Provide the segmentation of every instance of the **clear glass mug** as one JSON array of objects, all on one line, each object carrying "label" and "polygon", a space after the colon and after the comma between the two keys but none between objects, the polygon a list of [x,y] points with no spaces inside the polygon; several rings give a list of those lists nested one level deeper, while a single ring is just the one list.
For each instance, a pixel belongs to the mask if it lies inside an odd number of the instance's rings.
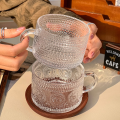
[{"label": "clear glass mug", "polygon": [[[70,69],[61,69],[51,68],[37,61],[33,64],[32,69],[32,89],[31,96],[32,100],[36,106],[43,110],[47,112],[54,113],[63,113],[68,112],[78,107],[82,101],[83,92],[84,93],[90,91],[95,88],[95,87],[97,84],[97,78],[93,71],[84,71],[84,68],[82,64],[74,68]],[[89,85],[85,86],[84,85],[84,77],[92,77],[93,79],[91,80]],[[83,85],[86,89],[84,91],[83,89]]]},{"label": "clear glass mug", "polygon": [[33,52],[34,57],[40,62],[43,63],[48,66],[55,68],[72,68],[77,66],[82,63],[86,48],[88,40],[89,34],[90,34],[90,30],[87,24],[80,20],[66,15],[56,14],[46,14],[48,15],[44,15],[38,18],[36,26],[36,29],[27,29],[21,34],[20,38],[21,42],[24,38],[24,37],[29,35],[30,34],[34,34],[34,36],[33,45],[28,47],[27,50]]}]

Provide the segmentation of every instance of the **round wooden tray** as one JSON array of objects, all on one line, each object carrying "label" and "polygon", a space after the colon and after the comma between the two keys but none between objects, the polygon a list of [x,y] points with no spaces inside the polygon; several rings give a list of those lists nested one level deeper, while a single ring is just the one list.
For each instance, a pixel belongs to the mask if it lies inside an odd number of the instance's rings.
[{"label": "round wooden tray", "polygon": [[31,83],[26,90],[25,96],[26,98],[26,100],[28,104],[31,108],[32,110],[41,115],[48,118],[59,119],[71,117],[79,113],[85,106],[88,100],[88,93],[84,93],[83,96],[81,104],[75,109],[69,112],[63,113],[49,113],[42,110],[36,106],[33,102],[31,98]]}]

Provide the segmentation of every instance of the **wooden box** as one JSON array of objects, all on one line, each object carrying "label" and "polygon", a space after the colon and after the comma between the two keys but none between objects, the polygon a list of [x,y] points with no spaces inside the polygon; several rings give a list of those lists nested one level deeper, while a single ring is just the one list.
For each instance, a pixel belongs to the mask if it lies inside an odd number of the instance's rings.
[{"label": "wooden box", "polygon": [[92,22],[96,24],[98,28],[98,30],[97,34],[100,39],[101,40],[103,45],[101,51],[101,53],[104,53],[105,51],[105,45],[108,43],[112,43],[112,44],[120,46],[120,13],[120,8],[119,6],[115,6],[115,0],[61,0],[61,7],[62,7],[75,13],[79,15],[84,19],[87,21],[88,21]]}]

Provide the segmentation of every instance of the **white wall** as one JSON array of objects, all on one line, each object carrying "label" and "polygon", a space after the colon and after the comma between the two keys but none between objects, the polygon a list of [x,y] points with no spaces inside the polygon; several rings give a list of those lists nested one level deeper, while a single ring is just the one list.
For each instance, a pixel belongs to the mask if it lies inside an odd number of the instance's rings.
[{"label": "white wall", "polygon": [[60,6],[61,0],[48,0],[50,1],[52,5],[59,6]]}]

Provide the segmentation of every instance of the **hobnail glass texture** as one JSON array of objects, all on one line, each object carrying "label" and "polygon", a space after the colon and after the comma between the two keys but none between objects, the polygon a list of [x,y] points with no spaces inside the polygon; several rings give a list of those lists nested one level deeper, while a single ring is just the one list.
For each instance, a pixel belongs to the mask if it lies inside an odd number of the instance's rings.
[{"label": "hobnail glass texture", "polygon": [[85,52],[87,44],[90,31],[88,25],[86,24],[82,21],[72,17],[64,15],[56,14],[47,14],[49,15],[44,15],[37,20],[37,24],[36,26],[34,39],[33,46],[33,54],[38,61],[50,67],[55,68],[73,68],[77,66],[82,62]]},{"label": "hobnail glass texture", "polygon": [[36,106],[43,110],[47,112],[54,113],[63,113],[68,112],[74,109],[79,106],[82,100],[83,87],[84,79],[84,69],[81,64],[78,67],[70,69],[66,69],[62,70],[62,69],[51,68],[44,65],[37,61],[33,64],[32,69],[32,91],[31,96],[33,101]]}]

